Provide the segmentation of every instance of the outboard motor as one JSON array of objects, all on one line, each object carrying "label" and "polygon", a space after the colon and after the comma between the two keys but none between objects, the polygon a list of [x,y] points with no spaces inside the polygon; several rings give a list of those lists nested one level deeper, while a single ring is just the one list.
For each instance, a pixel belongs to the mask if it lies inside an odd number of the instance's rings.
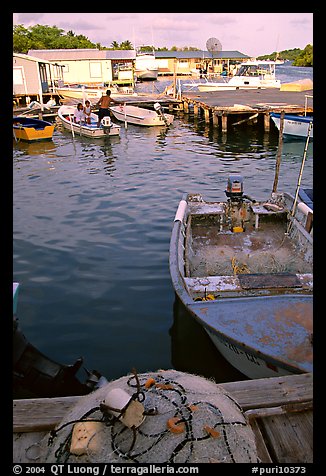
[{"label": "outboard motor", "polygon": [[225,191],[226,195],[232,203],[233,202],[238,202],[242,201],[243,197],[243,180],[242,176],[238,175],[231,175],[228,177],[227,188]]},{"label": "outboard motor", "polygon": [[102,117],[101,124],[103,128],[105,133],[107,134],[109,133],[112,126],[112,122],[110,117],[108,116]]},{"label": "outboard motor", "polygon": [[154,104],[154,108],[157,114],[162,117],[163,120],[167,127],[168,125],[168,123],[166,118],[163,112],[161,104],[157,102],[157,103]]}]

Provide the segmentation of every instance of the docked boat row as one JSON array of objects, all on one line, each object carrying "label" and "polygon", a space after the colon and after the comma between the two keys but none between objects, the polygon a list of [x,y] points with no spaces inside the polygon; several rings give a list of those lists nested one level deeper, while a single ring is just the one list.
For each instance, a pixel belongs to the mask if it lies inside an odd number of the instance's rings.
[{"label": "docked boat row", "polygon": [[313,209],[298,198],[284,192],[274,192],[263,201],[257,201],[244,193],[242,176],[231,175],[228,180],[225,201],[208,202],[199,194],[185,194],[180,201],[175,217],[171,235],[169,264],[171,277],[176,295],[193,317],[202,325],[216,347],[229,363],[249,378],[258,378],[308,372],[312,372],[313,294]]},{"label": "docked boat row", "polygon": [[[99,123],[98,114],[91,113],[89,122],[83,121],[77,123],[73,120],[76,107],[72,105],[62,105],[58,110],[58,119],[64,129],[72,133],[73,137],[78,136],[82,136],[92,138],[100,138],[108,136],[119,136],[120,132],[121,126],[113,122],[109,116],[104,117]],[[171,125],[174,119],[174,115],[165,113],[160,103],[154,103],[154,110],[123,104],[109,108],[115,118],[126,125],[131,124],[145,126],[161,126],[166,127]],[[53,135],[55,125],[47,121],[20,116],[15,116],[13,119],[13,136],[16,141],[21,140],[29,142],[44,140],[51,140]]]}]

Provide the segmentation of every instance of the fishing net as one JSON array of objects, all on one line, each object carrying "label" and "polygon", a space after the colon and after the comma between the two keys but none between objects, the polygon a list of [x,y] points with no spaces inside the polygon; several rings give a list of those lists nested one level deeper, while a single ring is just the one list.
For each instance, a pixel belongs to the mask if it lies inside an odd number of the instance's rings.
[{"label": "fishing net", "polygon": [[[253,432],[236,401],[217,384],[202,377],[173,370],[153,372],[155,373],[133,374],[111,382],[89,395],[82,397],[56,428],[41,443],[44,462],[55,463],[99,463],[103,462],[122,463],[220,463],[258,462],[255,440]],[[114,411],[105,404],[108,395],[113,395],[114,391],[128,396],[129,402],[122,412]]]}]

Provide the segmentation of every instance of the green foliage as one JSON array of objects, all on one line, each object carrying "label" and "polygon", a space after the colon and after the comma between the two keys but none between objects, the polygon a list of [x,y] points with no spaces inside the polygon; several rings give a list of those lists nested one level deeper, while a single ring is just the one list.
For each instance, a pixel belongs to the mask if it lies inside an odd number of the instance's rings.
[{"label": "green foliage", "polygon": [[97,46],[83,35],[76,35],[73,31],[69,31],[64,35],[64,30],[60,29],[55,26],[51,27],[47,25],[40,25],[38,24],[26,29],[23,25],[15,25],[13,28],[13,51],[16,53],[27,53],[29,49],[66,49],[89,48],[94,48]]},{"label": "green foliage", "polygon": [[[26,28],[22,25],[15,25],[13,28],[13,51],[16,53],[26,53],[31,49],[75,49],[84,48],[109,49],[134,50],[132,43],[128,39],[120,43],[113,41],[110,48],[103,47],[98,43],[94,44],[88,38],[83,35],[76,35],[71,29],[66,33],[61,29],[55,26],[41,25],[39,24]],[[269,60],[281,59],[293,61],[293,66],[313,66],[313,49],[312,45],[308,44],[303,51],[298,48],[276,52],[271,54],[258,57],[258,59]],[[165,47],[155,48],[158,51],[198,51],[198,48],[185,46],[181,48],[173,46],[169,49]],[[141,46],[140,51],[154,51],[154,46]]]},{"label": "green foliage", "polygon": [[295,66],[313,66],[313,49],[312,45],[308,44],[304,50],[297,48],[282,51],[278,52],[274,52],[271,54],[257,57],[260,60],[274,60],[276,59],[289,60],[293,62],[292,65]]},{"label": "green foliage", "polygon": [[313,65],[313,49],[312,45],[308,44],[303,51],[301,51],[297,58],[294,60],[293,65],[296,66],[308,66],[312,67]]}]

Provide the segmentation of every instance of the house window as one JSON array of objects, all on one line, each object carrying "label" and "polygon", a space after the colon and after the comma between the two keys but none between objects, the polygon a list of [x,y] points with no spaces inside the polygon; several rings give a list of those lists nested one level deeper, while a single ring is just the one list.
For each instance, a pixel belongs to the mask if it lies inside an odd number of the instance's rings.
[{"label": "house window", "polygon": [[23,79],[23,75],[22,68],[14,68],[13,71],[13,84],[16,85],[23,85],[24,83]]},{"label": "house window", "polygon": [[188,60],[184,60],[180,59],[182,60],[178,60],[178,66],[180,69],[184,69],[188,68]]},{"label": "house window", "polygon": [[99,62],[91,62],[89,63],[90,71],[90,77],[93,78],[102,78],[102,70],[101,63]]}]

